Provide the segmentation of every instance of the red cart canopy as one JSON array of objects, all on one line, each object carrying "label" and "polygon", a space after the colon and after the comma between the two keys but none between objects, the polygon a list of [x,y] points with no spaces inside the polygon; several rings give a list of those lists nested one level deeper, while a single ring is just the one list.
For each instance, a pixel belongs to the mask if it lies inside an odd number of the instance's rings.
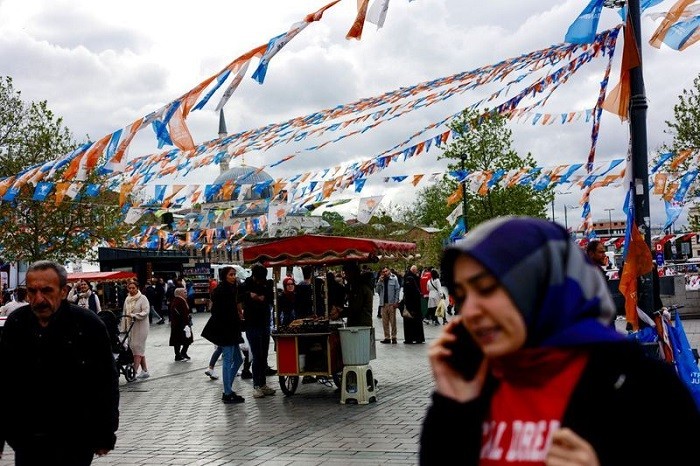
[{"label": "red cart canopy", "polygon": [[74,282],[83,280],[88,282],[97,281],[97,282],[104,281],[115,281],[124,280],[137,277],[136,273],[127,271],[110,271],[106,272],[84,272],[68,273],[68,282]]},{"label": "red cart canopy", "polygon": [[414,253],[416,249],[416,243],[391,241],[365,238],[341,237],[309,234],[286,238],[246,247],[242,250],[244,263],[260,262],[267,267],[277,266],[312,265],[332,265],[350,261],[367,262],[372,262],[383,258],[402,258]]}]

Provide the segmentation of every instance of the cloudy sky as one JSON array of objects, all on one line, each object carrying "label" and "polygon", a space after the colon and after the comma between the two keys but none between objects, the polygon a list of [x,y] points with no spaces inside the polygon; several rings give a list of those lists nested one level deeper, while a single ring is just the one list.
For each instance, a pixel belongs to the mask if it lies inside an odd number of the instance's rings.
[{"label": "cloudy sky", "polygon": [[[0,0],[0,75],[11,76],[26,102],[44,100],[79,140],[98,139],[177,98],[240,55],[287,30],[294,23],[326,4],[327,0],[177,1]],[[383,29],[367,23],[361,41],[344,39],[357,11],[355,0],[343,0],[326,12],[320,22],[312,23],[272,60],[263,86],[249,78],[258,61],[253,60],[247,76],[224,109],[229,133],[255,128],[418,83],[491,64],[562,42],[567,29],[589,0],[494,0],[481,2],[458,0],[391,0]],[[466,93],[422,111],[413,113],[341,144],[334,144],[319,152],[308,152],[267,172],[274,178],[335,166],[343,162],[368,159],[408,139],[413,134],[475,102],[483,95]],[[660,20],[642,17],[644,71],[648,102],[648,147],[652,155],[660,145],[671,140],[664,122],[673,118],[672,109],[683,89],[690,89],[700,70],[700,43],[680,53],[663,46],[655,50],[647,42]],[[566,125],[534,126],[528,122],[512,123],[514,147],[520,154],[531,153],[541,167],[585,162],[590,148],[591,125],[582,121]],[[594,107],[607,60],[596,60],[578,71],[575,77],[557,89],[542,111],[555,114],[580,111]],[[445,166],[434,151],[393,166],[370,179],[361,195],[386,194],[384,204],[410,204],[416,187],[382,183],[383,176],[440,172]],[[625,158],[628,130],[618,117],[604,113],[595,160],[599,162]],[[193,112],[187,121],[196,143],[217,138],[218,118],[215,97],[204,110]],[[614,218],[622,218],[622,188],[597,189],[590,198],[594,220],[607,220],[610,207]],[[555,218],[564,224],[564,205],[577,206],[581,191],[565,186],[555,202]],[[142,131],[131,146],[130,157],[159,152],[151,131]],[[260,166],[275,162],[293,149],[285,147],[278,151],[245,154],[245,164]],[[598,31],[615,26],[621,20],[614,10],[604,10]],[[216,177],[219,167],[212,167],[183,182],[208,183]],[[652,198],[652,227],[666,220],[660,200]],[[617,47],[610,86],[617,82],[622,47]],[[667,11],[674,2],[666,0],[648,12]],[[578,221],[580,210],[569,209],[568,226]],[[360,197],[349,190],[334,197]],[[350,214],[357,202],[342,207]],[[426,133],[433,136],[447,128]]]}]

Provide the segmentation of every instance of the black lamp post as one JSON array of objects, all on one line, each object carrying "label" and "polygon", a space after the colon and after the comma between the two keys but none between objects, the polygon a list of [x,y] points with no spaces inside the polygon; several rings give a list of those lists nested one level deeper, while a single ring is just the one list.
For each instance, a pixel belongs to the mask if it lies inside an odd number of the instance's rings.
[{"label": "black lamp post", "polygon": [[[462,217],[465,234],[468,230],[467,207],[467,198],[466,179],[466,175],[461,183],[462,193],[462,209],[463,207]],[[461,168],[464,175],[465,172],[466,154],[465,156],[464,152],[461,156]]]}]

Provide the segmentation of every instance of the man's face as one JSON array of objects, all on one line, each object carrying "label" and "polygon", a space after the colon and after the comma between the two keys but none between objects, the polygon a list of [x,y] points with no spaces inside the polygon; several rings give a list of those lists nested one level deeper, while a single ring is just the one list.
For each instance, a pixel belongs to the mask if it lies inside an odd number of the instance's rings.
[{"label": "man's face", "polygon": [[60,307],[62,300],[66,298],[67,292],[66,287],[59,286],[59,277],[57,273],[51,269],[40,270],[27,273],[26,279],[27,285],[27,299],[33,311],[41,321],[47,321],[52,314]]},{"label": "man's face", "polygon": [[383,269],[381,273],[382,273],[382,277],[388,277],[390,274],[389,269],[385,269],[387,268]]},{"label": "man's face", "polygon": [[605,248],[601,243],[590,253],[590,257],[593,262],[601,266],[605,266],[607,262],[607,257],[605,253],[606,252]]}]

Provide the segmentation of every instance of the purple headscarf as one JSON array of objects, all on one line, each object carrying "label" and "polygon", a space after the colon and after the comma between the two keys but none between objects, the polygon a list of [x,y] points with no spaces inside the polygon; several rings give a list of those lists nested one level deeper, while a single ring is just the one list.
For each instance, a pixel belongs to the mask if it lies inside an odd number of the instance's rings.
[{"label": "purple headscarf", "polygon": [[480,263],[499,280],[523,316],[527,327],[526,347],[548,346],[560,347],[619,340],[624,338],[609,325],[615,315],[615,307],[604,278],[562,227],[555,223],[537,218],[508,216],[490,220],[479,225],[467,234],[465,238],[448,247],[444,253],[442,263],[443,282],[452,293],[453,282],[452,278],[455,259],[462,254],[469,255]]}]

